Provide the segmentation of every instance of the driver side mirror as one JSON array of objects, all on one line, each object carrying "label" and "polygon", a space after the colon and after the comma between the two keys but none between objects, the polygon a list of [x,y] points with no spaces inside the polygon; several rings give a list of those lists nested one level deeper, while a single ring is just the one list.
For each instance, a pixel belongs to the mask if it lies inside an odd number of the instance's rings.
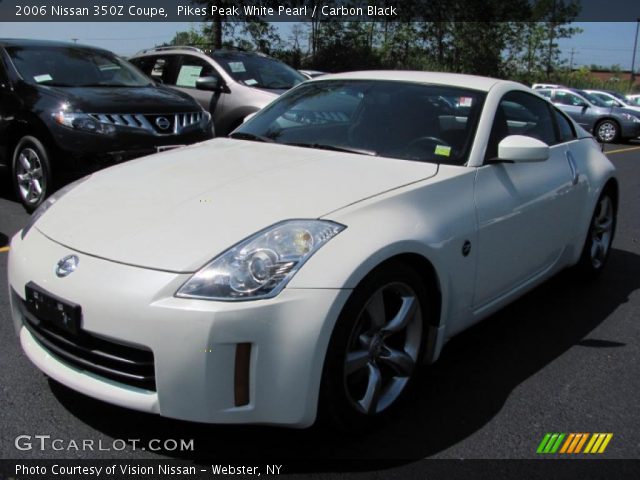
[{"label": "driver side mirror", "polygon": [[218,77],[214,76],[207,76],[205,77],[201,77],[196,80],[196,89],[216,92],[220,92],[224,91],[224,84],[222,80]]},{"label": "driver side mirror", "polygon": [[545,143],[535,138],[521,135],[510,135],[503,139],[498,145],[498,159],[501,161],[517,163],[535,162],[546,161],[549,157],[549,146]]}]

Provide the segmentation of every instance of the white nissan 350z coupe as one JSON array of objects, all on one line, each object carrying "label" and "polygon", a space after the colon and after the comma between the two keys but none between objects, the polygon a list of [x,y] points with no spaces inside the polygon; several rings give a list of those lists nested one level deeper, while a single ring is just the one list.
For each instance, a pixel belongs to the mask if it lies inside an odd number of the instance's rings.
[{"label": "white nissan 350z coupe", "polygon": [[310,426],[320,413],[345,428],[358,428],[388,411],[404,395],[419,366],[435,361],[449,338],[491,314],[566,267],[575,266],[586,275],[596,275],[605,265],[615,230],[618,189],[614,168],[592,137],[546,100],[518,83],[471,76],[420,72],[361,72],[326,76],[303,83],[269,105],[225,138],[220,138],[111,167],[63,188],[43,204],[11,242],[9,276],[12,315],[24,352],[45,374],[79,392],[121,406],[189,421]]}]

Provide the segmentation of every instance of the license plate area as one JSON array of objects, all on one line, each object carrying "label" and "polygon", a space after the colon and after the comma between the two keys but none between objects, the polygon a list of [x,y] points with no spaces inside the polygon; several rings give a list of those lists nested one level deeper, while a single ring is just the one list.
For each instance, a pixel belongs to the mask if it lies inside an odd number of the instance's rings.
[{"label": "license plate area", "polygon": [[80,305],[62,299],[46,291],[31,281],[25,287],[26,306],[28,311],[37,319],[64,332],[74,335],[79,335],[82,314]]}]

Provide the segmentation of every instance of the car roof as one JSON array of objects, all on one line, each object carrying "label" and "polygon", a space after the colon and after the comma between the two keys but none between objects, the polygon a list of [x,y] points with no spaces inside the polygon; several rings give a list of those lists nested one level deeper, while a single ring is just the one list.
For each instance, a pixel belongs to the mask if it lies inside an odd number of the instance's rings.
[{"label": "car roof", "polygon": [[378,80],[401,81],[443,85],[473,89],[486,92],[499,83],[508,84],[522,88],[526,88],[521,84],[514,82],[492,78],[471,75],[434,72],[412,71],[397,71],[359,71],[325,75],[316,79],[308,80],[308,82],[320,82],[328,80]]},{"label": "car roof", "polygon": [[223,47],[219,49],[202,49],[197,47],[185,45],[177,45],[175,46],[167,46],[153,47],[146,49],[142,49],[131,57],[134,57],[150,55],[173,54],[181,54],[200,55],[210,58],[215,55],[228,55],[273,58],[260,52],[250,51],[233,47]]},{"label": "car roof", "polygon": [[112,53],[107,50],[102,48],[87,45],[61,41],[40,40],[34,39],[8,38],[0,38],[0,46],[10,47],[14,46],[21,47],[63,47],[67,48],[71,47],[75,48],[97,50]]},{"label": "car roof", "polygon": [[589,93],[592,92],[603,93],[615,96],[614,92],[610,90],[598,89],[585,89],[583,90]]}]

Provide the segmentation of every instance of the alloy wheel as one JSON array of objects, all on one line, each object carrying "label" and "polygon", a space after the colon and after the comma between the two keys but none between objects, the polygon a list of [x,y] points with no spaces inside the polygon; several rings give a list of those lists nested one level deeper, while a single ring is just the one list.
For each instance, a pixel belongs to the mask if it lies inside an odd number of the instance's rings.
[{"label": "alloy wheel", "polygon": [[368,300],[358,316],[348,342],[344,363],[344,384],[348,399],[354,408],[362,414],[373,415],[381,412],[393,404],[403,392],[409,381],[417,363],[422,339],[422,315],[417,295],[410,286],[404,283],[394,282],[379,288]]},{"label": "alloy wheel", "polygon": [[46,190],[46,179],[44,174],[42,162],[37,152],[28,146],[20,151],[15,168],[15,172],[19,193],[25,204],[36,204],[40,202]]},{"label": "alloy wheel", "polygon": [[590,255],[592,264],[594,268],[599,269],[604,263],[607,257],[611,244],[614,220],[613,205],[610,197],[605,194],[599,201],[596,213],[593,218],[591,230],[591,244]]},{"label": "alloy wheel", "polygon": [[616,138],[617,134],[617,129],[616,125],[609,121],[605,121],[598,126],[598,130],[597,134],[600,139],[604,142],[611,142]]}]

